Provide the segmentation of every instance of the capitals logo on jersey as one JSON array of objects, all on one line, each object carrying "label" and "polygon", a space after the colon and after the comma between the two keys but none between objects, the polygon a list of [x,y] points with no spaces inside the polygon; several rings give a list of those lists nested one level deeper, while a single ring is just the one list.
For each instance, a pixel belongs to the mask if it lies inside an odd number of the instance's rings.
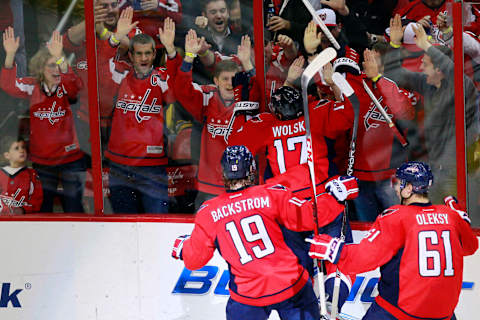
[{"label": "capitals logo on jersey", "polygon": [[212,118],[210,123],[207,123],[207,130],[212,136],[213,139],[217,136],[223,136],[225,141],[227,142],[229,136],[232,130],[234,115],[232,115],[232,119],[229,120],[231,121],[227,121],[226,120],[224,124],[221,124],[222,120],[218,120],[216,121]]},{"label": "capitals logo on jersey", "polygon": [[53,125],[57,122],[58,122],[60,118],[65,116],[66,112],[65,110],[62,110],[61,106],[56,110],[55,111],[56,103],[57,102],[53,102],[52,106],[48,109],[47,108],[43,109],[39,109],[39,110],[34,112],[33,115],[41,120],[48,119],[49,122]]},{"label": "capitals logo on jersey", "polygon": [[161,112],[162,105],[156,105],[157,98],[153,98],[151,104],[147,104],[146,102],[151,92],[151,89],[147,89],[143,97],[139,96],[125,94],[122,99],[118,100],[116,104],[116,108],[121,109],[125,115],[128,112],[135,112],[135,118],[138,123],[141,123],[142,121],[151,119],[152,117],[144,114],[157,114]]},{"label": "capitals logo on jersey", "polygon": [[[364,117],[364,121],[365,131],[367,131],[371,128],[378,128],[380,124],[377,122],[382,122],[387,123],[386,120],[378,110],[373,102],[371,102],[370,107],[368,111],[365,115]],[[391,120],[393,116],[393,115],[388,113],[388,106],[384,106],[384,108],[390,118]],[[381,104],[383,100],[383,97],[381,97],[378,100]]]},{"label": "capitals logo on jersey", "polygon": [[25,204],[24,203],[25,196],[22,196],[20,199],[16,199],[20,192],[21,192],[21,188],[18,188],[15,193],[10,196],[7,195],[9,194],[4,195],[0,195],[0,212],[2,212],[4,205],[8,207],[10,212],[11,210],[12,212],[11,208],[21,207]]}]

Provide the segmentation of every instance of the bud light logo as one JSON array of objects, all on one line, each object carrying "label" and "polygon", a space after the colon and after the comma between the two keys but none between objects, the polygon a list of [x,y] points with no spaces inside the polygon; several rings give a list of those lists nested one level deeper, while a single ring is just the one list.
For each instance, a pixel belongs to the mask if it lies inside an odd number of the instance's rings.
[{"label": "bud light logo", "polygon": [[15,289],[11,288],[11,283],[2,283],[0,299],[0,308],[6,308],[10,306],[12,306],[15,308],[21,308],[21,305],[18,296],[23,290],[24,289]]},{"label": "bud light logo", "polygon": [[[219,270],[219,268],[215,266],[204,266],[203,268],[193,271],[184,268],[172,292],[172,293],[185,294],[195,294],[202,295],[208,293],[212,287],[213,282]],[[229,295],[228,286],[230,276],[228,270],[224,270],[214,290],[214,294],[219,295]]]},{"label": "bud light logo", "polygon": [[[230,278],[229,270],[220,271],[220,267],[207,265],[200,269],[193,271],[184,268],[172,292],[176,294],[183,294],[204,295],[210,293],[213,287],[214,295],[229,296],[228,286]],[[346,302],[352,302],[359,301],[363,303],[372,303],[375,299],[377,292],[376,288],[379,280],[379,277],[357,276]],[[474,286],[474,282],[463,282],[462,289],[467,290],[471,290]],[[219,270],[221,274],[220,278],[216,281]],[[2,303],[3,301],[3,289],[2,291]]]}]

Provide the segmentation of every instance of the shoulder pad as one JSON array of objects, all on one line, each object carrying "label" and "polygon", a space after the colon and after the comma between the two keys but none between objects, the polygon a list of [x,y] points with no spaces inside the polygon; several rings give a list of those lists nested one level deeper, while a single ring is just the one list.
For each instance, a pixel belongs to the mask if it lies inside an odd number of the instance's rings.
[{"label": "shoulder pad", "polygon": [[379,215],[382,217],[388,216],[389,215],[394,214],[394,213],[399,211],[399,208],[392,207],[387,209],[386,209]]},{"label": "shoulder pad", "polygon": [[268,188],[268,189],[273,190],[286,191],[288,190],[287,187],[284,186],[280,184],[275,184],[277,185],[273,185],[269,187]]},{"label": "shoulder pad", "polygon": [[201,211],[203,209],[209,206],[207,205],[209,204],[203,204],[197,209],[197,213]]},{"label": "shoulder pad", "polygon": [[331,102],[330,100],[326,99],[322,99],[318,101],[314,107],[314,109],[316,109],[326,105],[330,102]]},{"label": "shoulder pad", "polygon": [[276,119],[274,115],[270,113],[266,112],[265,112],[258,114],[252,117],[249,121],[256,122],[262,122],[271,121],[275,119]]}]

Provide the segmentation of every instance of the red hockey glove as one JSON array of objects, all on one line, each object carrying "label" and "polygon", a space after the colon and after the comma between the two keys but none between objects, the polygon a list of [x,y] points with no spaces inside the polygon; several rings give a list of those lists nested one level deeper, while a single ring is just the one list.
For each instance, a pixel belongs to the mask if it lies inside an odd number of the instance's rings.
[{"label": "red hockey glove", "polygon": [[330,193],[334,197],[335,197],[337,201],[342,201],[355,199],[358,195],[359,190],[357,180],[357,178],[350,176],[341,176],[328,182],[327,182],[325,186],[326,192]]},{"label": "red hockey glove", "polygon": [[178,259],[183,260],[182,253],[183,245],[184,241],[190,237],[190,235],[184,235],[177,237],[176,240],[175,239],[172,252],[172,257],[178,260]]},{"label": "red hockey glove", "polygon": [[461,218],[471,224],[471,221],[465,209],[460,206],[462,205],[459,204],[457,199],[453,196],[448,196],[444,198],[444,200],[445,204],[451,208],[453,210],[459,214]]},{"label": "red hockey glove", "polygon": [[334,264],[338,263],[340,256],[344,243],[344,241],[338,238],[333,238],[326,234],[315,235],[313,239],[308,238],[304,241],[311,243],[309,251],[309,255],[310,257],[329,261]]}]

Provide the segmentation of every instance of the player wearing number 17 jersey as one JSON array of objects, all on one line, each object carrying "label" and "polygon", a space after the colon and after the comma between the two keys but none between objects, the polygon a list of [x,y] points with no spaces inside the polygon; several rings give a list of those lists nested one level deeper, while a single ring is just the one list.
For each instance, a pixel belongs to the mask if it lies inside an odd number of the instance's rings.
[{"label": "player wearing number 17 jersey", "polygon": [[[293,197],[291,192],[285,186],[272,184],[253,186],[255,165],[252,155],[245,146],[229,146],[223,154],[221,163],[227,192],[205,202],[197,212],[194,229],[190,237],[178,237],[174,245],[173,257],[183,259],[186,267],[192,270],[200,268],[209,262],[216,248],[229,265],[230,277],[229,287],[230,297],[227,306],[227,319],[267,319],[272,309],[276,309],[282,319],[320,319],[318,305],[308,273],[298,262],[297,258],[285,244],[280,225],[299,231],[314,229],[312,202]],[[345,208],[327,193],[317,198],[318,204],[333,215],[337,215]]]},{"label": "player wearing number 17 jersey", "polygon": [[337,264],[339,269],[345,273],[360,273],[380,267],[381,276],[378,286],[379,293],[363,319],[408,320],[418,319],[441,320],[455,319],[453,313],[458,300],[462,284],[463,257],[474,253],[478,248],[478,240],[471,230],[469,216],[461,210],[453,197],[444,198],[446,205],[432,205],[427,195],[428,189],[433,181],[433,176],[428,165],[420,162],[406,162],[396,172],[395,192],[401,201],[401,205],[395,205],[384,211],[376,220],[364,239],[358,244],[341,246],[337,239],[324,235],[314,237],[310,251],[312,257],[327,259]]},{"label": "player wearing number 17 jersey", "polygon": [[[256,116],[245,123],[235,121],[233,130],[229,140],[229,145],[245,144],[255,156],[262,148],[266,147],[268,163],[274,176],[285,173],[287,169],[307,162],[306,133],[305,121],[303,113],[303,104],[300,92],[293,87],[283,86],[274,91],[271,98],[270,108],[271,113],[266,112]],[[328,157],[329,155],[328,138],[335,139],[340,132],[348,130],[353,120],[353,110],[344,103],[327,100],[316,100],[309,103],[309,110],[317,180],[321,182],[328,178],[330,169]],[[309,184],[307,175],[305,184]]]}]

